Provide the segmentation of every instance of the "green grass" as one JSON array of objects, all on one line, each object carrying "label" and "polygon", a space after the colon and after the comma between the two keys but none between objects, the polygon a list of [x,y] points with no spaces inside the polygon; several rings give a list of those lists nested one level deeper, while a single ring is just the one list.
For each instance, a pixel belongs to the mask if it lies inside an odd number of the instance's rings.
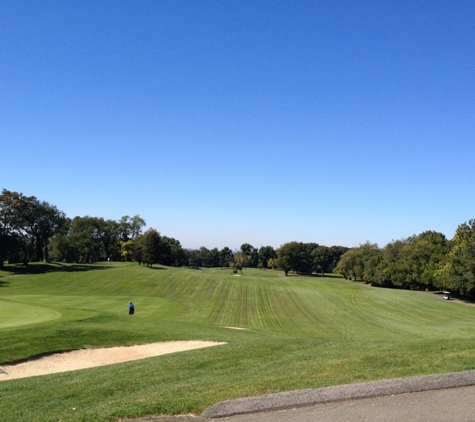
[{"label": "green grass", "polygon": [[[225,341],[227,345],[151,358],[139,361],[52,375],[0,382],[0,412],[3,421],[102,421],[162,414],[199,413],[217,401],[259,394],[389,378],[475,369],[475,308],[441,300],[440,296],[415,292],[374,288],[336,278],[284,276],[281,272],[249,270],[237,278],[229,269],[194,270],[160,267],[149,269],[133,264],[101,263],[82,266],[32,266],[32,274],[10,277],[20,271],[16,266],[0,273],[0,365],[45,353],[95,346],[129,345],[171,340],[202,340]],[[131,299],[136,304],[136,315],[127,315],[127,304]],[[227,326],[248,328],[244,331],[226,329]]]}]

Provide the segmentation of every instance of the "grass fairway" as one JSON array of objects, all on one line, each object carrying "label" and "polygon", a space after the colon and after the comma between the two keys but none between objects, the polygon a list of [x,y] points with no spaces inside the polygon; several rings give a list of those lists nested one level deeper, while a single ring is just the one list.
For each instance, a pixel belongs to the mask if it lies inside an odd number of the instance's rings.
[{"label": "grass fairway", "polygon": [[[226,341],[227,345],[185,352],[92,369],[0,382],[0,412],[2,421],[102,421],[162,414],[199,413],[217,401],[252,395],[389,378],[475,369],[475,308],[442,300],[440,296],[415,292],[374,288],[336,278],[286,277],[275,271],[245,270],[243,276],[233,276],[231,270],[210,269],[198,270],[161,267],[150,269],[133,264],[102,263],[93,265],[73,266],[50,265],[44,273],[39,266],[35,274],[13,277],[7,272],[0,273],[0,335],[0,365],[45,353],[87,347],[139,344],[171,340],[199,340]],[[136,315],[127,315],[127,304],[131,300],[136,304]],[[235,330],[224,327],[240,327],[248,330]]]}]

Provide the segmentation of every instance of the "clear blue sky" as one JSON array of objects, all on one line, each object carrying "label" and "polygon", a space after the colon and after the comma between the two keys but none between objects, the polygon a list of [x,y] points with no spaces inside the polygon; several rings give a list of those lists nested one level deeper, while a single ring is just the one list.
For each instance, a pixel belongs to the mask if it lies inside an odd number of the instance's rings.
[{"label": "clear blue sky", "polygon": [[0,2],[0,188],[21,192],[52,203],[70,217],[87,215],[112,219],[139,214],[149,226],[180,241],[184,247],[238,247],[243,243],[277,246],[293,240],[351,247],[367,241],[381,245],[428,230],[437,230],[452,238],[458,225],[475,217],[475,1],[248,1],[244,0],[198,1],[4,1]]}]

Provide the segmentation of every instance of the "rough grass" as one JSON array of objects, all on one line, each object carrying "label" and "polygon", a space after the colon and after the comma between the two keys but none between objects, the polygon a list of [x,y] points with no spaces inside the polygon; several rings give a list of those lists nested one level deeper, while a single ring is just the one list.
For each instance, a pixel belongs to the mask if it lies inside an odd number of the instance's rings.
[{"label": "rough grass", "polygon": [[[201,270],[165,268],[148,269],[134,264],[107,263],[94,265],[33,267],[33,274],[9,278],[0,277],[0,365],[48,352],[94,346],[126,345],[169,340],[202,340],[227,341],[227,345],[169,355],[104,367],[4,382],[0,382],[0,412],[3,421],[98,421],[164,414],[198,413],[217,401],[258,394],[388,378],[466,370],[475,368],[475,308],[441,300],[437,295],[397,290],[377,289],[335,278],[283,276],[280,272],[247,270],[239,277],[233,276],[229,269]],[[134,317],[127,315],[127,304],[131,299],[137,305]],[[244,331],[230,330],[227,326],[248,328]]]}]

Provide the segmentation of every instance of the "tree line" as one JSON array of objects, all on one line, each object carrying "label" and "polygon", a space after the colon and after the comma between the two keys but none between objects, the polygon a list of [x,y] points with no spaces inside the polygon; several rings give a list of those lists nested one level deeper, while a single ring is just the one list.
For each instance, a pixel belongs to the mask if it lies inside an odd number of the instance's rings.
[{"label": "tree line", "polygon": [[449,240],[441,232],[429,231],[404,239],[393,241],[381,248],[368,242],[355,248],[336,246],[327,247],[316,243],[288,242],[275,249],[271,246],[256,248],[248,243],[242,244],[239,250],[213,248],[185,249],[177,239],[161,235],[155,228],[142,232],[147,223],[139,215],[122,217],[118,221],[89,216],[69,218],[54,205],[30,196],[4,189],[0,195],[0,269],[6,262],[27,264],[32,261],[55,261],[64,262],[133,261],[150,266],[157,264],[172,266],[211,267],[231,267],[234,272],[242,272],[243,268],[282,269],[286,276],[291,272],[302,274],[322,274],[334,272],[352,280],[365,282],[377,286],[421,290],[443,289],[467,298],[475,298],[475,219],[459,225],[453,239]]},{"label": "tree line", "polygon": [[447,290],[456,295],[470,299],[475,298],[475,219],[458,226],[454,238],[450,240],[442,233],[434,231],[426,231],[418,235],[412,236],[405,239],[392,241],[382,248],[368,242],[346,252],[341,258],[335,269],[336,273],[343,275],[347,279],[359,280],[376,286],[418,290]]},{"label": "tree line", "polygon": [[243,268],[254,268],[269,269],[282,268],[286,275],[291,271],[301,273],[322,272],[332,272],[341,255],[349,248],[321,246],[315,243],[289,242],[276,250],[271,246],[255,247],[248,243],[242,244],[239,250],[234,251],[228,247],[209,249],[203,246],[198,249],[184,249],[177,239],[161,235],[155,228],[142,232],[147,223],[139,215],[122,217],[118,221],[89,216],[69,218],[55,206],[47,202],[38,200],[35,196],[29,196],[3,189],[0,198],[0,269],[6,262],[27,264],[32,261],[55,261],[73,263],[89,263],[101,261],[133,261],[149,266],[160,264],[171,266],[212,267],[231,267],[234,272],[242,272]]}]

